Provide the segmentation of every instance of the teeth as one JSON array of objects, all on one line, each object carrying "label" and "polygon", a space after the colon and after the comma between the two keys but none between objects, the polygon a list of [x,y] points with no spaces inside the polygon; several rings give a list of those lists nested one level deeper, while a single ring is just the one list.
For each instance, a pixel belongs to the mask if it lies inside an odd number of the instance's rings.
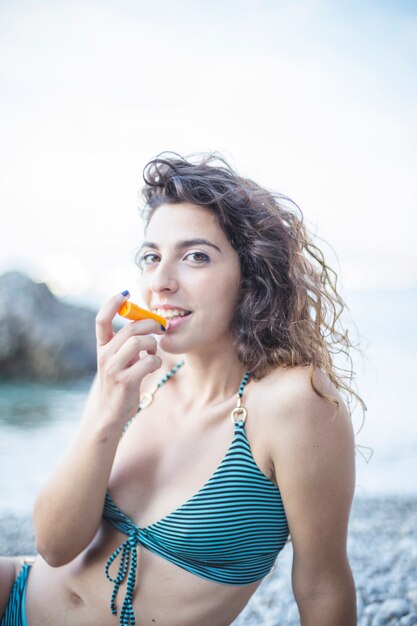
[{"label": "teeth", "polygon": [[181,311],[177,309],[167,309],[167,310],[157,308],[159,309],[155,309],[155,312],[159,315],[167,319],[176,317],[181,316],[181,317],[187,315],[187,312],[182,310]]}]

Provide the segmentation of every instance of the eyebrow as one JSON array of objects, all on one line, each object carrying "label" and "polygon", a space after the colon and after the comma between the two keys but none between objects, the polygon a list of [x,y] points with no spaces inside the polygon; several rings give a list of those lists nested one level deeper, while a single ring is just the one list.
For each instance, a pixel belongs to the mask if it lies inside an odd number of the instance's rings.
[{"label": "eyebrow", "polygon": [[[196,245],[206,245],[211,247],[215,249],[221,253],[220,248],[206,239],[202,238],[196,238],[180,241],[175,244],[175,249],[179,250]],[[147,241],[143,241],[140,247],[140,251],[141,250],[146,247],[157,249],[160,250],[157,244],[153,242]]]}]

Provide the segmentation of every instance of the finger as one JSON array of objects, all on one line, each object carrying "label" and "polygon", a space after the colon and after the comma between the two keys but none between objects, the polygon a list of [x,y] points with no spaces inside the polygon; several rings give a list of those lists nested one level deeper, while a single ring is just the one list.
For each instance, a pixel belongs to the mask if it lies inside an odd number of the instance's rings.
[{"label": "finger", "polygon": [[127,368],[140,359],[140,352],[147,352],[148,354],[155,355],[157,350],[157,343],[154,337],[147,335],[145,336],[136,336],[130,337],[112,357],[110,361],[108,361],[108,371],[116,373],[121,371]]},{"label": "finger", "polygon": [[96,332],[97,344],[100,346],[106,345],[114,336],[112,323],[114,318],[122,304],[129,298],[130,293],[126,291],[116,295],[109,299],[100,309],[96,317]]},{"label": "finger", "polygon": [[142,381],[144,377],[148,374],[152,373],[158,369],[162,366],[162,359],[157,355],[146,355],[146,356],[137,361],[124,372],[126,379],[133,382],[138,380]]},{"label": "finger", "polygon": [[143,337],[149,335],[159,334],[160,335],[164,334],[159,323],[151,319],[144,319],[129,323],[117,332],[112,339],[111,349],[115,351],[119,350],[128,339],[133,336],[139,336]]}]

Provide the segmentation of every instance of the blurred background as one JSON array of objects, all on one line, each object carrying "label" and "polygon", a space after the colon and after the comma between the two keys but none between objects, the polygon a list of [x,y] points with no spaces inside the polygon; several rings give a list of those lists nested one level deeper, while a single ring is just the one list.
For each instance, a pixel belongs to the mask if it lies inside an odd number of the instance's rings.
[{"label": "blurred background", "polygon": [[[363,429],[361,406],[355,407],[354,420],[358,445],[374,449],[369,463],[358,453],[357,495],[417,494],[417,411],[415,402],[417,273],[416,235],[417,87],[417,8],[415,2],[302,0],[213,0],[208,3],[181,0],[93,1],[3,0],[0,4],[0,172],[0,274],[15,269],[47,287],[64,302],[96,308],[113,293],[127,289],[136,297],[139,277],[133,259],[142,233],[136,205],[144,164],[164,149],[183,153],[218,150],[242,174],[271,189],[287,194],[301,207],[306,222],[338,276],[338,287],[348,306],[345,324],[357,330],[364,356],[353,354],[357,387],[368,408]],[[64,382],[0,381],[0,511],[30,513],[34,497],[76,428],[91,377]]]}]

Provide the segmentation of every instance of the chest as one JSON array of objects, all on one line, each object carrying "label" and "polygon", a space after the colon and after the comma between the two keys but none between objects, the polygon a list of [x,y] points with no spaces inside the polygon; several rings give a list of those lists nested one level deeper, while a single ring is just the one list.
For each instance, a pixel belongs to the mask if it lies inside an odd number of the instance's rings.
[{"label": "chest", "polygon": [[261,481],[266,480],[266,487],[273,486],[271,480],[271,466],[267,451],[266,434],[261,417],[257,415],[256,402],[248,398],[246,402],[248,413],[244,432],[237,433],[237,428],[229,417],[235,405],[235,399],[196,414],[186,413],[175,405],[175,399],[168,391],[164,394],[156,395],[151,405],[139,413],[120,443],[109,482],[109,490],[119,506],[135,524],[142,528],[154,524],[179,509],[188,509],[190,504],[196,505],[207,490],[220,489],[225,484],[220,482],[226,480],[227,468],[238,459]]}]

